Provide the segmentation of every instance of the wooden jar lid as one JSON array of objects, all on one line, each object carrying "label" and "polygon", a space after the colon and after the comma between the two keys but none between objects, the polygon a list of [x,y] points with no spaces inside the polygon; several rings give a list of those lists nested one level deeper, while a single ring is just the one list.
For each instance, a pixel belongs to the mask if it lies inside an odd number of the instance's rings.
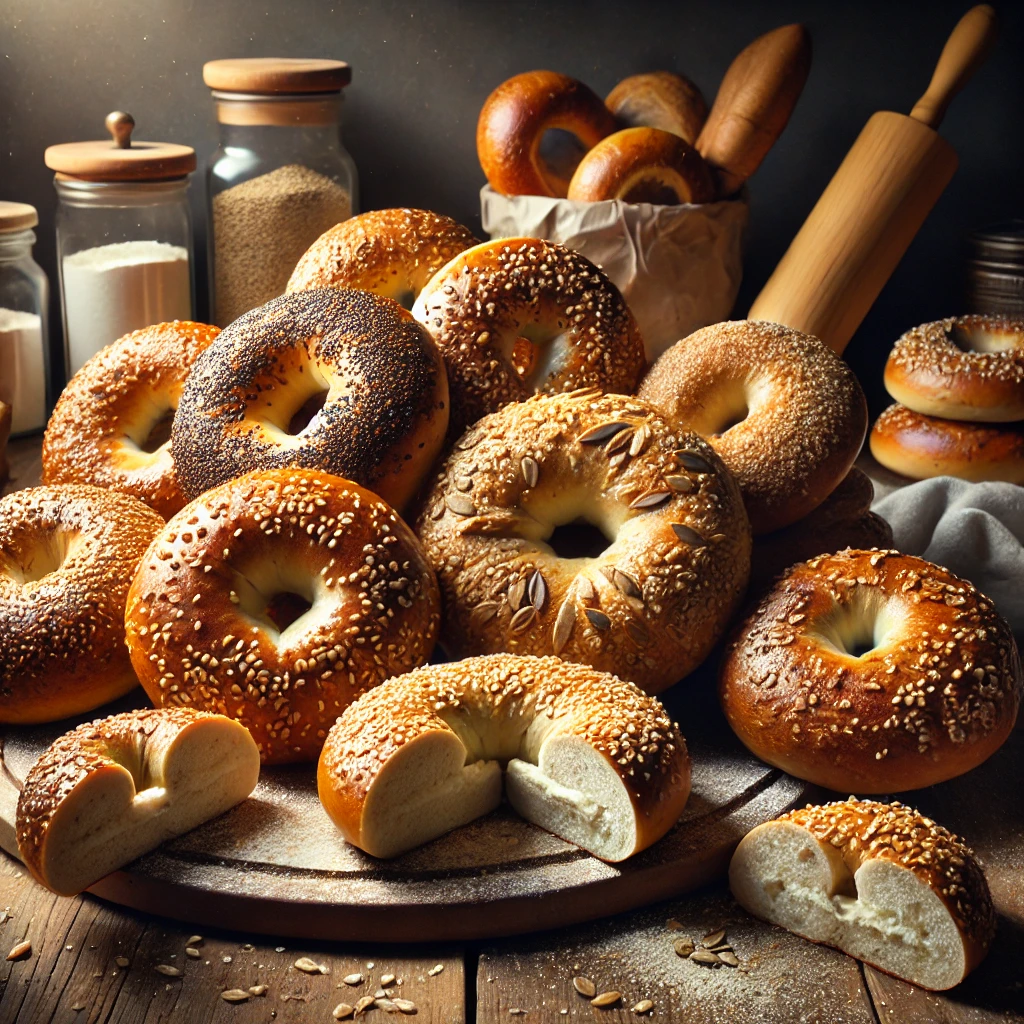
[{"label": "wooden jar lid", "polygon": [[0,233],[9,233],[28,229],[38,225],[38,215],[35,207],[29,204],[5,201],[0,201]]},{"label": "wooden jar lid", "polygon": [[216,91],[263,95],[327,93],[339,91],[351,82],[351,68],[346,62],[324,59],[282,58],[242,58],[216,60],[205,63],[203,70],[203,78],[206,85]]},{"label": "wooden jar lid", "polygon": [[196,154],[192,147],[167,143],[133,141],[130,136],[135,123],[132,115],[116,110],[107,116],[105,124],[112,136],[112,140],[68,143],[51,146],[46,149],[44,159],[46,166],[64,176],[89,181],[104,182],[127,181],[157,181],[184,177],[196,169]]}]

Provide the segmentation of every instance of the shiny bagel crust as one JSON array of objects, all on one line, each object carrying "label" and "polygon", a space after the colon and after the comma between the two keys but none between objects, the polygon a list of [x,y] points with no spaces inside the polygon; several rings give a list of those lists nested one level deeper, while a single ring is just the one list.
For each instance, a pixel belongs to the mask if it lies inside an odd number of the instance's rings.
[{"label": "shiny bagel crust", "polygon": [[[295,466],[336,474],[370,488],[401,511],[440,452],[448,422],[448,387],[443,361],[430,337],[396,301],[363,291],[321,288],[282,296],[243,315],[222,332],[196,362],[182,395],[172,429],[172,452],[182,489],[192,498],[247,471]],[[323,406],[300,433],[289,433],[289,423],[306,402],[324,396]]]},{"label": "shiny bagel crust", "polygon": [[[841,792],[885,793],[918,789],[961,775],[984,761],[1000,747],[1014,727],[1021,696],[1020,665],[1013,633],[989,600],[966,581],[922,559],[892,551],[849,550],[793,565],[734,634],[720,671],[720,697],[728,721],[743,743],[757,756],[795,776]],[[875,644],[861,656],[847,652],[864,644]]]},{"label": "shiny bagel crust", "polygon": [[605,99],[605,104],[624,127],[651,127],[676,134],[693,146],[708,116],[708,106],[698,87],[684,76],[670,72],[660,71],[633,75],[619,82]]},{"label": "shiny bagel crust", "polygon": [[57,402],[43,437],[43,484],[83,483],[131,494],[167,518],[182,508],[187,500],[178,483],[171,455],[169,437],[152,453],[143,448],[153,429],[176,410],[184,384],[196,359],[220,333],[218,327],[187,321],[175,321],[142,328],[111,343],[85,363],[68,383]]},{"label": "shiny bagel crust", "polygon": [[659,409],[680,428],[693,430],[707,438],[740,483],[754,535],[769,533],[799,521],[824,501],[848,473],[858,455],[867,430],[867,403],[862,389],[849,366],[817,338],[777,324],[760,321],[729,321],[703,328],[669,348],[650,369],[637,395]]}]

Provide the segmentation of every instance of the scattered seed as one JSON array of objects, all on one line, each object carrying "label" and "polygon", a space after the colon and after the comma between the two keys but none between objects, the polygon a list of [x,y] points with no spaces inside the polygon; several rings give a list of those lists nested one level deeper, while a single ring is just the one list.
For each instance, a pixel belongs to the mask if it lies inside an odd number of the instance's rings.
[{"label": "scattered seed", "polygon": [[255,996],[264,996],[268,990],[268,986],[265,984],[259,984],[250,986],[248,991]]},{"label": "scattered seed", "polygon": [[585,613],[591,624],[597,629],[601,631],[608,630],[611,625],[611,621],[608,615],[596,608],[586,608]]},{"label": "scattered seed", "polygon": [[721,962],[720,958],[717,954],[705,949],[698,949],[690,954],[689,959],[696,962],[707,965],[713,965]]},{"label": "scattered seed", "polygon": [[554,654],[559,654],[564,648],[570,639],[576,619],[576,610],[570,595],[564,600],[559,610],[553,629],[552,649]]},{"label": "scattered seed", "polygon": [[674,453],[677,459],[682,466],[692,471],[702,473],[709,473],[713,470],[710,465],[702,455],[694,451],[687,449],[681,449]]},{"label": "scattered seed", "polygon": [[642,424],[635,432],[630,444],[629,453],[631,457],[635,457],[641,453],[646,445],[651,435],[650,427],[646,424]]},{"label": "scattered seed", "polygon": [[694,943],[688,938],[681,938],[674,942],[673,947],[677,955],[685,958],[690,956],[694,950]]},{"label": "scattered seed", "polygon": [[115,959],[115,964],[121,968],[125,968],[129,966],[130,962],[129,958],[122,956],[116,956]]},{"label": "scattered seed", "polygon": [[644,492],[632,501],[628,507],[632,510],[636,510],[650,508],[662,503],[671,497],[671,491],[663,488],[654,488]]},{"label": "scattered seed", "polygon": [[513,612],[519,610],[526,592],[527,582],[525,577],[514,582],[508,589],[508,601]]},{"label": "scattered seed", "polygon": [[520,633],[526,631],[532,624],[537,615],[537,609],[530,604],[519,609],[512,617],[509,624],[509,629],[511,633]]},{"label": "scattered seed", "polygon": [[250,993],[244,989],[234,988],[222,991],[221,998],[228,1002],[237,1003],[247,1001],[250,997]]},{"label": "scattered seed", "polygon": [[73,1011],[78,1012],[85,1009],[85,1004],[76,1002],[76,1003],[72,1004],[71,1009]]},{"label": "scattered seed", "polygon": [[697,532],[684,524],[672,523],[672,528],[679,540],[695,548],[705,547],[706,543],[705,539]]},{"label": "scattered seed", "polygon": [[457,477],[455,483],[456,487],[459,491],[466,492],[471,491],[473,484],[472,476],[462,475]]},{"label": "scattered seed", "polygon": [[370,1007],[374,1005],[375,1001],[374,996],[365,996],[359,999],[354,1009],[353,1015],[358,1016],[362,1014]]},{"label": "scattered seed", "polygon": [[323,965],[318,964],[308,957],[301,957],[292,965],[299,970],[311,974],[327,974],[327,968]]},{"label": "scattered seed", "polygon": [[528,488],[532,488],[536,487],[539,477],[539,464],[532,458],[528,456],[521,459],[521,470],[523,478]]},{"label": "scattered seed", "polygon": [[653,1001],[649,999],[643,999],[636,1003],[632,1008],[632,1012],[640,1014],[649,1012],[653,1009],[654,1005]]},{"label": "scattered seed", "polygon": [[471,613],[471,618],[476,625],[482,625],[494,618],[498,611],[499,605],[495,602],[483,602],[475,607]]},{"label": "scattered seed", "polygon": [[590,1001],[591,1005],[600,1008],[612,1006],[621,1000],[621,993],[613,990],[600,993]]},{"label": "scattered seed", "polygon": [[710,948],[720,944],[726,935],[726,930],[722,928],[707,935],[702,939],[702,943],[705,948]]},{"label": "scattered seed", "polygon": [[418,1009],[415,1003],[407,999],[395,997],[393,1002],[400,1012],[407,1015],[412,1015],[417,1013]]},{"label": "scattered seed", "polygon": [[386,988],[394,984],[396,975],[389,973],[381,975],[380,984],[382,988]]},{"label": "scattered seed", "polygon": [[385,996],[380,997],[375,997],[374,1007],[391,1014],[400,1012],[396,1002]]},{"label": "scattered seed", "polygon": [[539,570],[535,570],[529,579],[528,590],[530,601],[534,608],[539,611],[543,608],[547,595],[547,586],[543,576]]},{"label": "scattered seed", "polygon": [[612,582],[619,591],[631,598],[642,599],[642,592],[637,580],[629,574],[622,570],[615,568],[613,572]]},{"label": "scattered seed", "polygon": [[203,936],[199,935],[193,935],[187,940],[186,945],[191,946],[196,946],[201,945],[204,941]]},{"label": "scattered seed", "polygon": [[15,945],[6,956],[7,961],[15,960],[31,954],[31,941],[25,940]]},{"label": "scattered seed", "polygon": [[463,516],[473,516],[478,512],[472,499],[468,495],[461,493],[455,493],[445,495],[445,501],[448,507],[453,513]]},{"label": "scattered seed", "polygon": [[509,1009],[509,1015],[526,1015],[526,1010],[517,1007],[513,1007]]},{"label": "scattered seed", "polygon": [[626,447],[630,443],[634,436],[634,431],[630,429],[619,431],[606,445],[604,449],[606,454],[610,455]]},{"label": "scattered seed", "polygon": [[360,973],[353,973],[345,976],[342,980],[346,985],[353,986],[357,986],[363,983],[365,977]]},{"label": "scattered seed", "polygon": [[221,959],[223,963],[228,964],[232,963],[233,958],[230,956],[223,956]]},{"label": "scattered seed", "polygon": [[354,1013],[354,1007],[349,1004],[342,1002],[335,1007],[332,1014],[336,1020],[342,1020],[352,1017]]},{"label": "scattered seed", "polygon": [[169,977],[179,977],[182,975],[182,971],[178,968],[171,965],[163,964],[159,964],[154,967],[157,972]]},{"label": "scattered seed", "polygon": [[593,998],[596,994],[596,987],[593,981],[584,976],[578,976],[573,979],[573,985],[575,989],[579,994],[588,998]]},{"label": "scattered seed", "polygon": [[433,977],[443,972],[444,968],[444,964],[437,964],[432,968],[428,971],[428,975]]},{"label": "scattered seed", "polygon": [[620,421],[609,421],[598,425],[589,429],[579,436],[578,440],[584,444],[596,444],[608,439],[630,426],[628,423]]},{"label": "scattered seed", "polygon": [[374,993],[374,998],[379,1000],[380,999],[385,999],[389,997],[390,993],[386,991],[382,988],[378,988]]},{"label": "scattered seed", "polygon": [[665,481],[671,489],[680,493],[690,493],[693,489],[693,484],[689,477],[678,475],[670,475],[665,477]]},{"label": "scattered seed", "polygon": [[192,958],[201,958],[201,953],[197,948],[190,946],[185,947],[185,954]]},{"label": "scattered seed", "polygon": [[716,954],[722,962],[732,967],[738,967],[740,962],[733,951],[728,949],[720,951]]}]

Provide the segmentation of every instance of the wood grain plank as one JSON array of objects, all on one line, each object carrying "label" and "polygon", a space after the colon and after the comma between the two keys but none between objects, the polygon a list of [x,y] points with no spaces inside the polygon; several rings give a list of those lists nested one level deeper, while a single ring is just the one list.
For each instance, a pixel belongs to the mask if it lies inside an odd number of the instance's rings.
[{"label": "wood grain plank", "polygon": [[9,442],[8,453],[10,468],[10,476],[7,482],[0,487],[0,493],[7,493],[18,489],[37,485],[40,481],[42,468],[41,453],[42,435],[38,435],[20,439]]}]

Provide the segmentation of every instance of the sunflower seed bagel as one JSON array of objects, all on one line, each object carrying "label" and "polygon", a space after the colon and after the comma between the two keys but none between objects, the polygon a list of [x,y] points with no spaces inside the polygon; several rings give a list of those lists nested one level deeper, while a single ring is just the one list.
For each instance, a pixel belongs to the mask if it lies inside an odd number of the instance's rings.
[{"label": "sunflower seed bagel", "polygon": [[[442,643],[453,657],[489,653],[550,654],[618,675],[655,694],[683,677],[701,662],[722,633],[743,592],[749,571],[750,533],[738,487],[711,447],[696,435],[675,429],[647,404],[629,396],[603,395],[594,389],[518,402],[482,419],[457,441],[424,505],[416,528],[441,585],[444,609]],[[558,527],[581,522],[589,524],[594,544],[562,555],[549,543]],[[570,546],[583,538],[578,529],[560,532]]]},{"label": "sunflower seed bagel", "polygon": [[535,393],[559,393],[593,385],[615,393],[634,393],[647,364],[639,328],[616,286],[590,261],[560,244],[532,238],[512,238],[483,243],[463,252],[438,272],[418,298],[412,313],[431,334],[445,358],[452,401],[451,437],[482,416]]}]

